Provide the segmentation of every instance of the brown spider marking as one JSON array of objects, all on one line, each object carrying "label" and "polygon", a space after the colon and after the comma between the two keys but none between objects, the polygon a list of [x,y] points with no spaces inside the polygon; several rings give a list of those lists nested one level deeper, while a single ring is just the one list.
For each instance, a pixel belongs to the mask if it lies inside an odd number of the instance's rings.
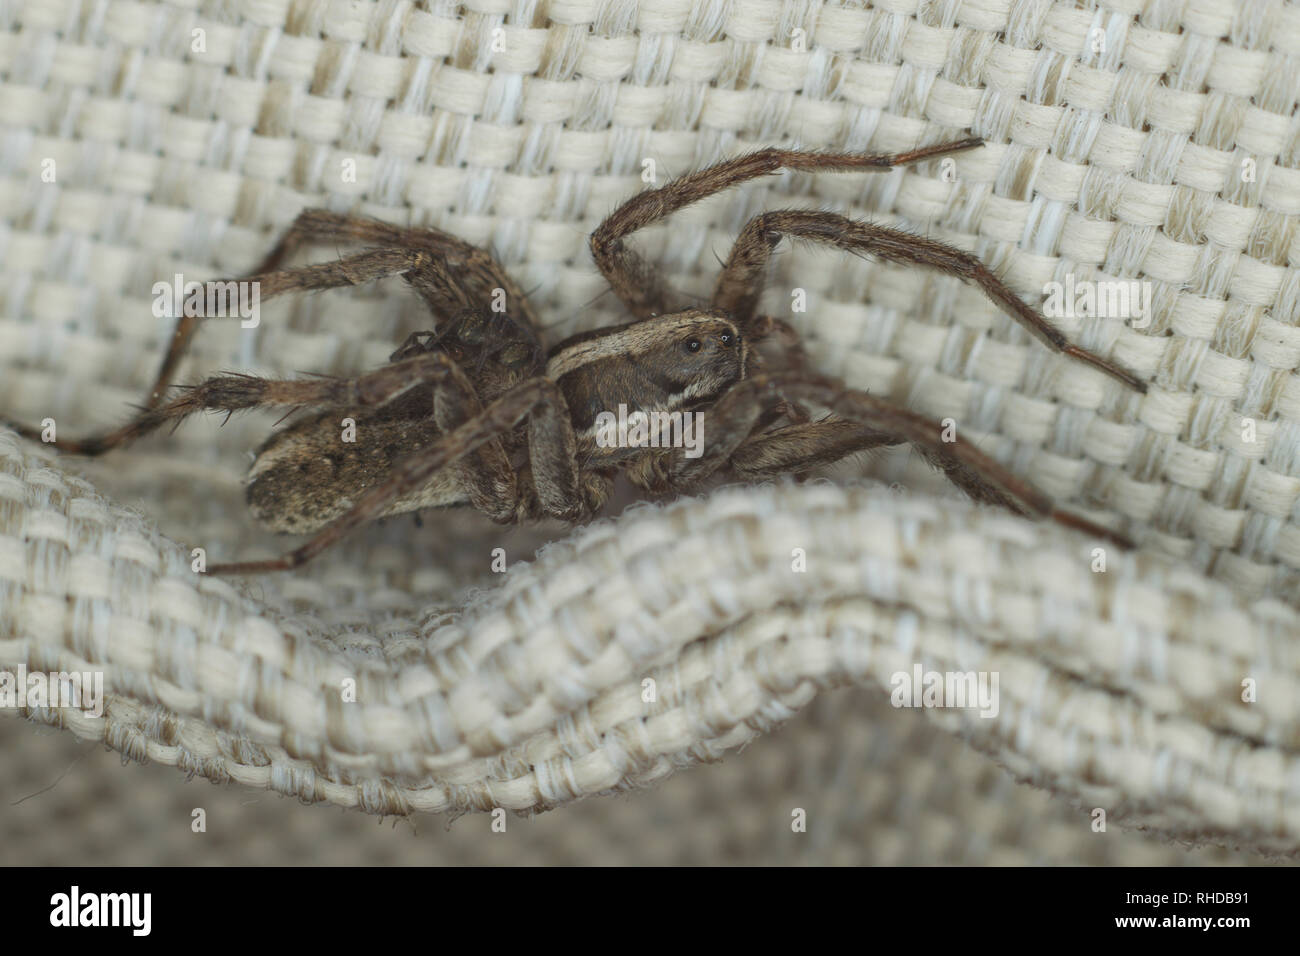
[{"label": "brown spider marking", "polygon": [[[253,275],[261,297],[357,284],[399,274],[428,303],[438,329],[414,333],[391,357],[390,364],[352,379],[269,380],[245,375],[218,375],[166,400],[167,384],[196,329],[198,317],[180,318],[144,410],[127,424],[94,437],[54,442],[62,450],[95,456],[196,411],[278,407],[309,410],[259,447],[245,491],[253,517],[272,530],[312,536],[281,558],[212,566],[211,573],[248,573],[296,568],[369,520],[425,508],[468,505],[505,524],[549,517],[577,523],[600,510],[620,472],[641,489],[662,494],[692,488],[718,472],[752,481],[807,470],[867,449],[908,442],[971,496],[1131,547],[1126,537],[1056,507],[1046,495],[962,438],[946,441],[939,425],[924,416],[810,371],[796,333],[786,322],[756,311],[773,249],[783,236],[821,242],[854,253],[936,269],[971,282],[1048,347],[1091,365],[1136,391],[1146,392],[1146,383],[1102,357],[1070,343],[975,257],[937,241],[827,212],[785,210],[758,214],[741,231],[706,309],[675,309],[666,284],[623,240],[640,229],[720,190],[780,170],[881,170],[978,147],[978,138],[882,156],[765,149],[691,173],[625,201],[590,236],[594,261],[634,321],[573,336],[546,349],[540,324],[522,291],[490,254],[440,230],[408,228],[316,209],[304,211]],[[597,417],[622,406],[649,416],[702,415],[711,439],[692,457],[684,448],[613,445],[597,440]],[[372,247],[336,261],[285,270],[279,266],[300,245],[322,242],[358,242]],[[356,442],[341,442],[340,420],[354,419]],[[822,406],[830,415],[814,421],[802,403]],[[39,439],[39,429],[18,427],[23,435]],[[504,313],[487,306],[504,296]],[[780,345],[777,359],[759,350]]]}]

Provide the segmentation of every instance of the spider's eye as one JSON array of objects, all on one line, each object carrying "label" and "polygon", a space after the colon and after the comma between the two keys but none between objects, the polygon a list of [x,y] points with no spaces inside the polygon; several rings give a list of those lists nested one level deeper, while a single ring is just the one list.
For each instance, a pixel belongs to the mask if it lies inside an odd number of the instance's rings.
[{"label": "spider's eye", "polygon": [[732,339],[731,333],[724,332],[720,334],[719,339],[722,346],[726,347],[730,346]]},{"label": "spider's eye", "polygon": [[685,341],[685,347],[688,352],[695,353],[699,351],[702,345],[701,340],[693,338]]}]

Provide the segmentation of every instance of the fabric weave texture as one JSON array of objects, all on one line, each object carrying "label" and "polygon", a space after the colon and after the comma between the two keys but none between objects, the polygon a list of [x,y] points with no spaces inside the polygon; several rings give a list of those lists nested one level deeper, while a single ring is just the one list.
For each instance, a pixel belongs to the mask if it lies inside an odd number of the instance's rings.
[{"label": "fabric weave texture", "polygon": [[[422,2],[43,0],[0,6],[0,413],[78,436],[123,421],[151,383],[172,328],[152,311],[153,283],[245,275],[302,209],[316,206],[442,229],[494,250],[542,315],[551,339],[626,319],[591,261],[585,237],[624,198],[682,172],[768,144],[881,153],[978,134],[987,145],[942,163],[872,174],[779,174],[706,200],[631,239],[683,295],[704,300],[737,231],[760,210],[816,207],[911,229],[976,253],[1033,304],[1054,283],[1138,281],[1151,295],[1145,317],[1054,315],[1058,329],[1152,383],[1144,396],[1045,348],[980,294],[951,277],[805,246],[781,246],[763,305],[800,329],[819,370],[942,420],[1066,505],[1135,538],[1133,553],[963,500],[906,447],[840,464],[813,482],[726,488],[666,503],[636,505],[584,527],[501,528],[470,512],[371,526],[294,573],[225,580],[192,571],[195,547],[213,561],[275,555],[293,543],[258,531],[242,504],[242,474],[276,414],[201,417],[96,460],[62,457],[0,429],[0,669],[102,670],[110,699],[103,718],[39,707],[19,713],[135,757],[229,783],[377,813],[574,810],[580,798],[622,791],[660,800],[668,777],[766,736],[767,758],[837,734],[831,712],[868,722],[876,758],[905,747],[909,797],[984,835],[965,862],[1024,861],[1025,840],[1047,840],[1030,859],[1083,858],[1099,807],[1119,848],[1093,861],[1183,862],[1183,844],[1213,843],[1276,856],[1300,848],[1300,305],[1300,7],[1280,2],[975,0],[823,3],[812,0]],[[254,330],[225,319],[206,322],[176,380],[191,383],[218,371],[352,375],[378,365],[430,316],[400,280],[268,301]],[[1057,830],[977,826],[955,797],[991,759],[1018,781],[1051,791]],[[892,679],[922,670],[998,674],[999,710],[890,708]],[[766,780],[727,795],[788,833],[794,798]],[[971,813],[1012,821],[1042,794],[1014,785],[972,796]],[[868,796],[883,770],[844,762],[822,785]],[[874,862],[940,862],[952,844],[913,834],[915,850],[873,855]],[[777,728],[816,700],[823,721]],[[320,246],[295,263],[338,255]]]}]

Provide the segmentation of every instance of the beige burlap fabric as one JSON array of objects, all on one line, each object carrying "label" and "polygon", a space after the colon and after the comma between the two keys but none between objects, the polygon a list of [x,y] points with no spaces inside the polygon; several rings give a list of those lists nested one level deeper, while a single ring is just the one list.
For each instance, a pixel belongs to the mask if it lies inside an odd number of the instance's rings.
[{"label": "beige burlap fabric", "polygon": [[[1300,10],[1277,2],[1077,6],[1043,0],[880,5],[761,2],[268,3],[37,2],[0,7],[0,209],[0,410],[74,435],[122,420],[150,383],[171,328],[151,311],[153,282],[245,273],[301,208],[321,205],[439,227],[493,248],[539,307],[554,337],[621,319],[586,251],[585,235],[642,181],[648,159],[659,179],[772,143],[881,152],[978,133],[989,144],[948,167],[838,176],[781,175],[717,197],[636,238],[684,294],[707,296],[721,256],[747,218],[766,207],[820,207],[909,227],[975,251],[1033,302],[1051,281],[1141,280],[1152,293],[1145,318],[1058,316],[1061,330],[1153,382],[1145,397],[1050,353],[973,290],[947,277],[802,247],[779,255],[765,307],[801,328],[821,369],[941,419],[1062,501],[1136,537],[1134,554],[961,501],[905,449],[837,467],[824,482],[739,488],[625,512],[573,532],[555,525],[505,531],[468,512],[368,528],[294,574],[222,581],[190,570],[194,547],[214,561],[278,553],[288,543],[256,531],[241,504],[242,471],[275,414],[198,419],[98,461],[66,459],[0,431],[0,668],[102,671],[109,696],[104,717],[30,707],[18,712],[136,757],[215,779],[382,814],[503,809],[591,821],[581,797],[643,788],[769,734],[725,768],[694,769],[632,801],[676,800],[666,860],[693,858],[709,818],[738,814],[737,840],[791,836],[792,816],[831,793],[819,837],[780,859],[901,862],[1180,861],[1189,841],[1288,855],[1300,845],[1300,530],[1299,273],[1290,263],[1300,209]],[[179,381],[218,371],[354,373],[376,365],[428,316],[400,281],[265,304],[256,330],[216,320],[202,330]],[[927,671],[998,674],[998,711],[889,707],[894,674]],[[801,769],[797,789],[733,766],[776,767],[810,741],[860,756]],[[853,688],[815,704],[819,718],[772,730],[835,686]],[[836,832],[888,849],[833,854]],[[733,771],[725,799],[703,797],[722,770]],[[18,820],[53,802],[41,795],[7,812]],[[547,823],[553,848],[584,831]],[[902,803],[936,808],[930,815],[898,816]]]}]

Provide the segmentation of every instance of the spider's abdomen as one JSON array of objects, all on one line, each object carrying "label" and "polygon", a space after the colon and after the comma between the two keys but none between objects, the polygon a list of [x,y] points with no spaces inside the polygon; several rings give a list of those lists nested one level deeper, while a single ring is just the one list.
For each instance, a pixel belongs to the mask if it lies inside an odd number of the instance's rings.
[{"label": "spider's abdomen", "polygon": [[[406,456],[437,440],[440,434],[430,417],[396,418],[332,408],[299,421],[274,435],[259,448],[247,478],[246,499],[253,518],[270,531],[306,535],[320,530],[345,513],[361,496],[391,475],[394,465]],[[436,475],[414,492],[385,504],[375,517],[465,503],[468,497],[450,468]]]}]

